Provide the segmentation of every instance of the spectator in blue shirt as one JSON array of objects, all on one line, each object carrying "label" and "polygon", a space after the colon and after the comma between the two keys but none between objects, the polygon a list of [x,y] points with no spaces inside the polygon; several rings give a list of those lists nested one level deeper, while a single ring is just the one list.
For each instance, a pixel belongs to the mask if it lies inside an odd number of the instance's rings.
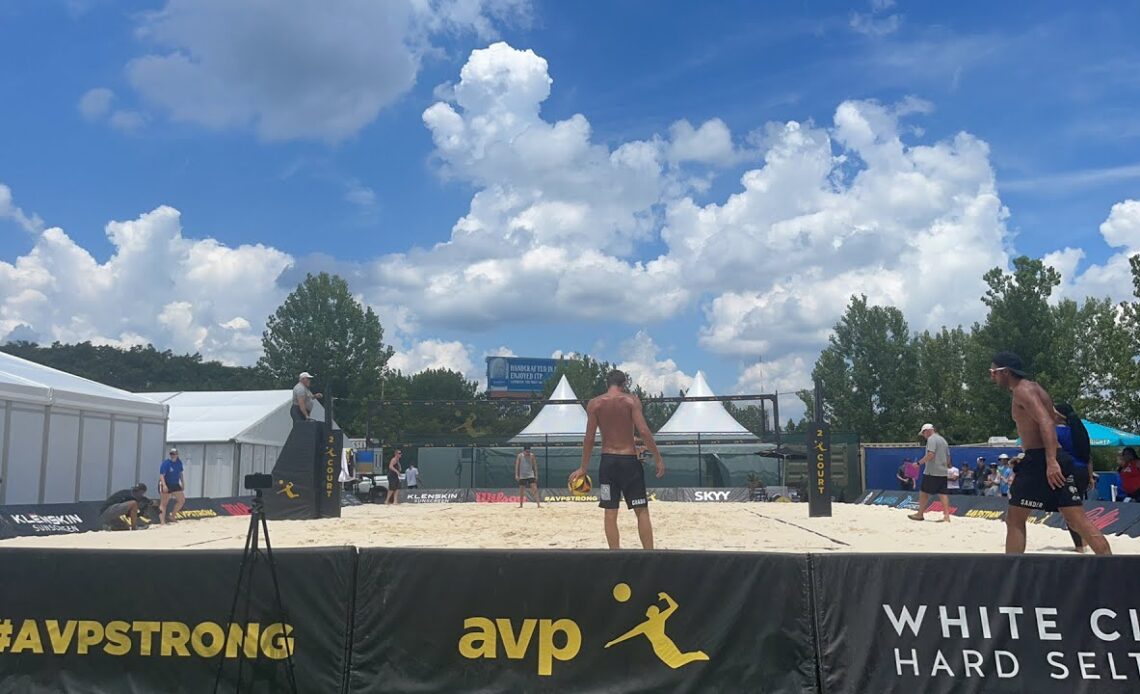
[{"label": "spectator in blue shirt", "polygon": [[160,523],[164,525],[166,521],[166,514],[171,496],[175,499],[175,507],[172,516],[172,521],[182,509],[185,504],[183,463],[180,459],[176,448],[171,448],[167,459],[163,461],[160,470],[159,488],[160,492],[160,504],[159,511]]}]

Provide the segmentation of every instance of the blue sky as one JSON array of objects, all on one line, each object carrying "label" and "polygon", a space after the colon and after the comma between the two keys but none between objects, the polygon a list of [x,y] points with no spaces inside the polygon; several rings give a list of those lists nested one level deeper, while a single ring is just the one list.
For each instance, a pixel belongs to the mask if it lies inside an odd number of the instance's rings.
[{"label": "blue sky", "polygon": [[981,273],[1017,254],[1047,256],[1063,270],[1065,296],[1128,296],[1126,256],[1140,248],[1140,171],[1140,47],[1140,8],[1133,4],[833,2],[528,2],[524,0],[403,0],[343,3],[334,15],[321,2],[148,2],[0,0],[0,236],[0,337],[154,344],[240,363],[253,362],[265,318],[306,270],[338,270],[379,313],[407,371],[446,364],[478,377],[485,354],[506,350],[525,357],[580,350],[623,363],[646,385],[673,391],[702,368],[717,392],[799,387],[851,292],[903,307],[915,330],[981,319]]}]

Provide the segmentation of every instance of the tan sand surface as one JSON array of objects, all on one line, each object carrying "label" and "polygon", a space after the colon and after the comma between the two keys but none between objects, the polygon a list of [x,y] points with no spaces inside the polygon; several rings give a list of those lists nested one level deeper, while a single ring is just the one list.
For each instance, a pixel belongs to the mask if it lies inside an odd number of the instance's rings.
[{"label": "tan sand surface", "polygon": [[[937,523],[933,514],[923,523],[907,520],[907,511],[864,505],[835,504],[832,518],[808,518],[806,504],[766,503],[681,503],[659,502],[650,505],[658,549],[790,552],[913,552],[996,553],[1004,551],[1005,524],[996,520],[956,517],[949,523]],[[594,504],[565,502],[519,508],[513,504],[404,504],[394,507],[371,505],[343,508],[343,518],[305,521],[269,521],[273,548],[351,545],[364,547],[391,546],[444,548],[605,549],[601,512]],[[137,549],[200,549],[241,548],[248,529],[248,517],[186,520],[167,526],[132,532],[98,532],[45,537],[17,538],[0,542],[0,548],[20,546]],[[1068,531],[1031,524],[1028,529],[1028,551],[1073,554]],[[619,521],[624,547],[639,547],[634,514],[623,509]],[[1109,536],[1115,553],[1140,554],[1140,538]]]}]

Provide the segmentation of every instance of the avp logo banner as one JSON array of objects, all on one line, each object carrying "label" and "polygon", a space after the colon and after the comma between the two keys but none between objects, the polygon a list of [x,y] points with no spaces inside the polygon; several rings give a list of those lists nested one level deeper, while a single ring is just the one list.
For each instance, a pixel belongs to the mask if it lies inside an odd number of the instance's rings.
[{"label": "avp logo banner", "polygon": [[[354,688],[382,680],[386,691],[433,690],[559,691],[712,689],[733,690],[750,681],[763,690],[800,691],[813,688],[814,657],[808,613],[806,557],[776,556],[761,563],[742,555],[706,553],[516,552],[468,551],[428,554],[411,550],[363,550],[360,556],[359,580],[383,575],[383,586],[359,585],[355,632],[377,636],[354,642]],[[439,597],[430,601],[415,598],[427,594]]]}]

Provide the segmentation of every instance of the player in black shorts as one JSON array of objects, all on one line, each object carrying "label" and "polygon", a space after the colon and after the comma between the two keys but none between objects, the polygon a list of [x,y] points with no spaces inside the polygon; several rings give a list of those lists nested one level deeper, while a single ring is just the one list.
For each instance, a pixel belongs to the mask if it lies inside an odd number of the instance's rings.
[{"label": "player in black shorts", "polygon": [[619,509],[622,497],[626,500],[627,508],[634,509],[647,506],[647,492],[643,465],[638,456],[603,453],[600,461],[598,494],[600,502],[599,506],[604,509]]},{"label": "player in black shorts", "polygon": [[1083,502],[1075,480],[1071,456],[1061,450],[1057,450],[1057,460],[1060,465],[1064,479],[1064,485],[1055,488],[1051,486],[1046,474],[1046,451],[1042,448],[1025,450],[1023,458],[1016,468],[1013,482],[1010,489],[1010,505],[1031,509],[1055,512],[1064,507],[1082,506]]},{"label": "player in black shorts", "polygon": [[617,520],[620,501],[624,497],[628,506],[636,515],[640,540],[644,549],[653,549],[653,530],[648,511],[648,502],[643,469],[634,435],[635,429],[655,458],[656,475],[659,479],[665,472],[664,463],[645,419],[639,399],[628,392],[628,377],[617,369],[607,374],[607,392],[591,400],[587,406],[587,424],[583,445],[582,465],[570,475],[571,483],[582,476],[586,475],[597,432],[601,431],[602,451],[597,490],[604,513],[604,531],[608,546],[613,550],[621,547]]},{"label": "player in black shorts", "polygon": [[1011,414],[1025,450],[1024,459],[1017,466],[1011,490],[1009,507],[1006,514],[1006,554],[1023,554],[1026,548],[1026,521],[1033,510],[1060,512],[1069,528],[1079,534],[1084,541],[1097,554],[1111,554],[1109,543],[1101,531],[1087,517],[1074,479],[1072,458],[1059,447],[1054,420],[1055,410],[1052,398],[1040,385],[1029,379],[1019,356],[1011,352],[1001,352],[993,356],[989,370],[991,379],[997,386],[1010,390],[1012,397]]}]

